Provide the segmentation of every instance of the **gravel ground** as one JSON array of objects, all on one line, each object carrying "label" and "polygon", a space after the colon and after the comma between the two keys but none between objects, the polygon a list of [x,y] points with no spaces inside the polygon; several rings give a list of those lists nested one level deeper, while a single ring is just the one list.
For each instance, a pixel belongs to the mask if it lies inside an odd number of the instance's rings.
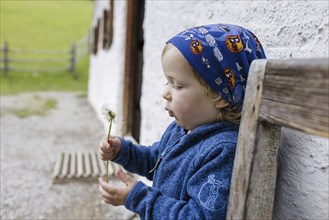
[{"label": "gravel ground", "polygon": [[[98,187],[97,179],[75,179],[58,183],[53,181],[52,176],[57,156],[61,151],[72,151],[97,149],[100,138],[104,135],[104,130],[85,98],[77,93],[64,93],[47,92],[43,93],[27,93],[16,96],[1,96],[1,219],[132,219],[134,215],[123,207],[113,207],[102,202]],[[57,99],[57,105],[44,116],[33,115],[23,118],[18,117],[11,112],[16,109],[30,109],[35,110],[40,107],[42,102],[48,99]]]}]

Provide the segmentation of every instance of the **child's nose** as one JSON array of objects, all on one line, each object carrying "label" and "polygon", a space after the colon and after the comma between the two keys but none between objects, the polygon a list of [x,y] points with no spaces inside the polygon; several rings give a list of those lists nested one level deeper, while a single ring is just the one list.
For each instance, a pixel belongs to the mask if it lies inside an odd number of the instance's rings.
[{"label": "child's nose", "polygon": [[162,97],[167,100],[169,101],[171,98],[170,92],[168,87],[166,87],[163,92]]}]

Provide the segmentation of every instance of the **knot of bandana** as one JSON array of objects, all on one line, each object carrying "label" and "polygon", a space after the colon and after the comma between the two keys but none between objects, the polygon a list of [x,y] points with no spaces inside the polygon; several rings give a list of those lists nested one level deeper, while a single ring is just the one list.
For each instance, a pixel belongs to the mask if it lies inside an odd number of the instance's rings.
[{"label": "knot of bandana", "polygon": [[228,102],[230,106],[236,110],[241,111],[243,102],[247,78],[251,62],[255,59],[262,59],[266,58],[264,51],[258,38],[250,31],[239,26],[228,24],[211,24],[186,30],[176,35],[167,42],[173,44],[183,55],[195,70],[210,86],[213,90],[220,94],[222,98]]}]

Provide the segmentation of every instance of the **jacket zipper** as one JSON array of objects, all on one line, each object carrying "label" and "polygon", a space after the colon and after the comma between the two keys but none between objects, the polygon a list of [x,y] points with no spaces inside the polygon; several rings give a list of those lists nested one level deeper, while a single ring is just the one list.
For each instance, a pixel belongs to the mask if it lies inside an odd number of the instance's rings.
[{"label": "jacket zipper", "polygon": [[173,146],[177,144],[182,136],[180,136],[174,141],[172,142],[174,143],[165,148],[163,152],[161,153],[159,158],[158,158],[154,167],[154,168],[149,171],[149,173],[151,173],[155,171],[158,167],[163,158],[166,154]]}]

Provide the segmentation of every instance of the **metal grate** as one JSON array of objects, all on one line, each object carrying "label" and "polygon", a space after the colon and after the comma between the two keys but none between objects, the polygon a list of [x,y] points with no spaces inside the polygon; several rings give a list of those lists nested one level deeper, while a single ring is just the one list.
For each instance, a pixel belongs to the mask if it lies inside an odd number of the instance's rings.
[{"label": "metal grate", "polygon": [[[76,178],[86,178],[91,177],[106,176],[106,169],[105,162],[100,159],[97,152],[93,151],[79,151],[77,152],[62,152],[58,155],[53,174],[53,179],[62,179],[69,178],[67,179]],[[111,162],[109,164],[109,175],[113,175],[117,167],[118,166]]]}]

